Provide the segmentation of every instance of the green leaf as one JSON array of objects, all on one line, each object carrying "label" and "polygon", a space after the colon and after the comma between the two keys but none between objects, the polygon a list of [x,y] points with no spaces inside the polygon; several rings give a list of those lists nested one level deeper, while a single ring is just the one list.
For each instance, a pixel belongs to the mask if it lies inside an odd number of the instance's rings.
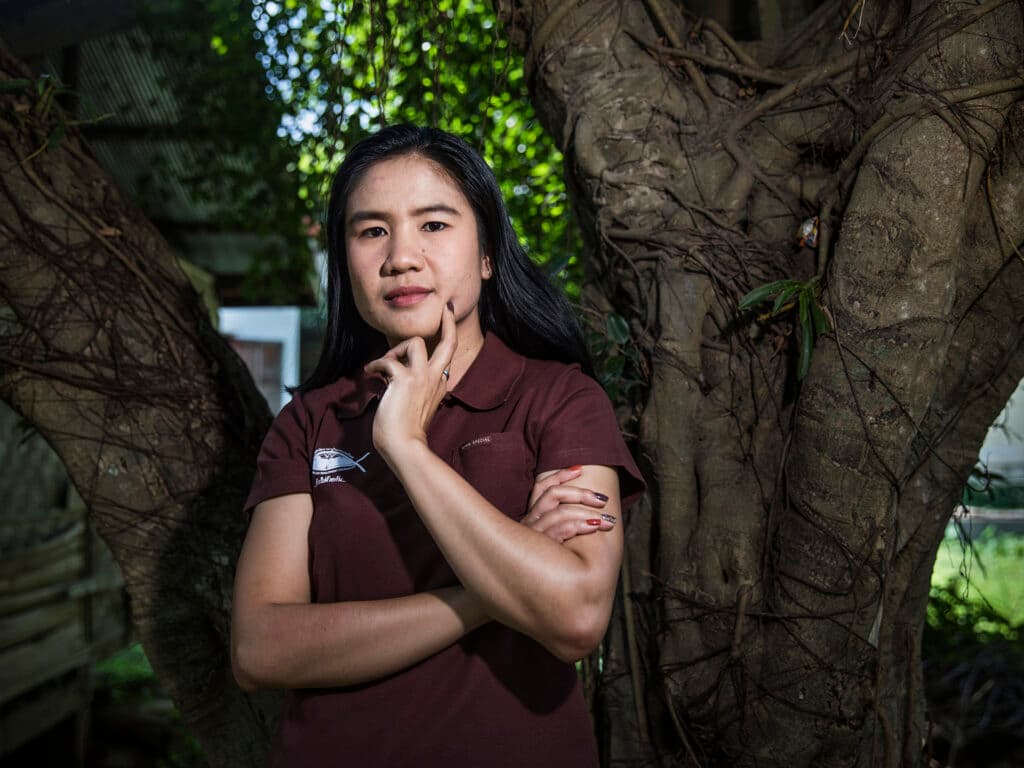
[{"label": "green leaf", "polygon": [[548,277],[552,279],[556,277],[568,267],[571,256],[567,254],[559,259],[552,259],[544,266],[544,270]]},{"label": "green leaf", "polygon": [[811,312],[816,335],[820,335],[828,332],[832,329],[827,316],[824,312],[819,302],[816,297],[811,303]]},{"label": "green leaf", "polygon": [[748,309],[768,299],[773,296],[779,291],[789,287],[799,287],[800,284],[796,281],[785,279],[763,285],[754,289],[745,295],[739,302],[739,307],[741,310]]},{"label": "green leaf", "polygon": [[799,296],[798,318],[801,334],[801,338],[797,377],[802,381],[807,374],[809,370],[814,341],[814,330],[810,315],[810,305],[814,302],[812,290],[802,290]]},{"label": "green leaf", "polygon": [[616,343],[620,345],[625,345],[629,340],[629,326],[625,319],[616,313],[610,313],[607,319],[607,328],[608,336]]},{"label": "green leaf", "polygon": [[782,308],[794,293],[798,290],[799,286],[795,284],[786,287],[779,293],[774,303],[771,311],[771,315],[777,315]]},{"label": "green leaf", "polygon": [[0,81],[0,91],[21,90],[32,87],[32,81],[27,79],[12,79]]},{"label": "green leaf", "polygon": [[625,364],[625,358],[621,355],[615,355],[607,359],[605,365],[607,375],[612,378],[621,378]]},{"label": "green leaf", "polygon": [[60,144],[64,137],[66,132],[66,121],[60,120],[48,137],[46,145],[47,150],[53,148]]}]

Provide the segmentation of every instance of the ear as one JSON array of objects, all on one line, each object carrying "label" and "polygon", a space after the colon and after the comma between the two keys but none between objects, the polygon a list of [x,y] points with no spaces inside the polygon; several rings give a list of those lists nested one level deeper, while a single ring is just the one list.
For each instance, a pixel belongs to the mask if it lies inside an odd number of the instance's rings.
[{"label": "ear", "polygon": [[481,275],[484,280],[491,278],[493,274],[490,254],[482,253],[481,270]]}]

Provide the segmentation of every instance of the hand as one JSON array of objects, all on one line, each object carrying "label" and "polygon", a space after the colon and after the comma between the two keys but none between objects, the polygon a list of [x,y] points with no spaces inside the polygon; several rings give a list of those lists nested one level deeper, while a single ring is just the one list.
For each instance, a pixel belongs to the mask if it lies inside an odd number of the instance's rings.
[{"label": "hand", "polygon": [[374,419],[373,443],[386,461],[404,442],[417,440],[426,443],[426,429],[447,391],[448,379],[445,373],[450,367],[457,345],[457,333],[453,310],[450,303],[442,312],[439,341],[429,357],[424,338],[415,337],[404,340],[391,349],[382,357],[367,364],[364,369],[370,373],[380,373],[389,383],[382,396]]},{"label": "hand", "polygon": [[574,466],[539,476],[531,493],[528,512],[522,521],[528,527],[560,543],[580,535],[611,530],[616,523],[615,517],[602,513],[608,498],[591,490],[565,484],[581,475],[582,467]]}]

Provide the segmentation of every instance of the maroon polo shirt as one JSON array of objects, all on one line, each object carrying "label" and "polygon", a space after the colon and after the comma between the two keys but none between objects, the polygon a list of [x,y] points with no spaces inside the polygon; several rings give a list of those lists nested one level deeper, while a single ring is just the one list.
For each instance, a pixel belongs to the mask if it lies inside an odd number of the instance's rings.
[{"label": "maroon polo shirt", "polygon": [[[524,768],[589,767],[598,765],[593,729],[573,666],[558,660],[533,639],[493,621],[444,650],[400,672],[364,685],[289,691],[271,756],[272,766],[380,766]],[[425,528],[398,481],[372,445],[372,425],[383,382],[378,378],[361,374],[294,397],[275,420],[264,441],[246,510],[273,496],[301,492],[313,494],[313,514],[308,533],[312,602],[386,599],[458,584],[456,577]],[[613,466],[618,470],[623,510],[641,495],[644,482],[622,439],[610,403],[599,385],[575,365],[528,359],[510,350],[497,336],[488,333],[478,357],[441,406],[428,431],[428,446],[502,512],[518,521],[525,513],[536,473],[578,464]]]}]

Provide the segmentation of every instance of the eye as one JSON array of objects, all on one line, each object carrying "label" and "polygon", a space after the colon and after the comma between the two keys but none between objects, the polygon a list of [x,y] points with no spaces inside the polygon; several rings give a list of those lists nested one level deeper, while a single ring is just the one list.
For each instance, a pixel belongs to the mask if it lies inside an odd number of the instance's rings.
[{"label": "eye", "polygon": [[386,232],[383,227],[375,226],[362,230],[359,234],[360,237],[371,238],[377,238],[386,235]]},{"label": "eye", "polygon": [[423,229],[429,232],[438,232],[442,230],[447,228],[448,225],[446,223],[438,221],[431,221],[423,224]]}]

